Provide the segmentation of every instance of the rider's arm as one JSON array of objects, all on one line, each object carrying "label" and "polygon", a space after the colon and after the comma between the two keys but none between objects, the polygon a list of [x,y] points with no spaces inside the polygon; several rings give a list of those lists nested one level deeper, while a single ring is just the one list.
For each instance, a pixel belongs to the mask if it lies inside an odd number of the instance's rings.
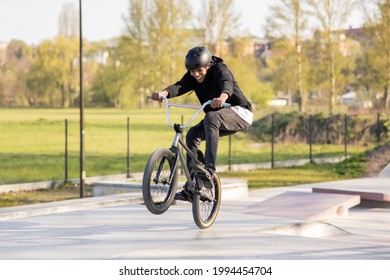
[{"label": "rider's arm", "polygon": [[193,90],[194,90],[194,85],[195,81],[191,76],[188,71],[187,71],[181,79],[175,83],[169,86],[165,89],[169,94],[169,98],[173,98],[187,93]]},{"label": "rider's arm", "polygon": [[215,80],[219,87],[221,91],[221,95],[220,98],[223,94],[227,94],[228,98],[226,99],[229,99],[233,94],[234,83],[234,79],[232,74],[225,64],[221,65],[219,65],[219,66],[215,71]]}]

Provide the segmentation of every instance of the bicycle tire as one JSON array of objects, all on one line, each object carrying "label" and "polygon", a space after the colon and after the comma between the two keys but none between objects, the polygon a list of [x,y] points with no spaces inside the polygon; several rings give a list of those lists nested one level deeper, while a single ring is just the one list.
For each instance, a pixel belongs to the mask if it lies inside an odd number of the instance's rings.
[{"label": "bicycle tire", "polygon": [[[144,170],[142,189],[144,204],[151,213],[158,215],[164,213],[172,204],[176,190],[178,178],[177,168],[172,172],[175,172],[170,183],[169,184],[169,179],[172,171],[171,171],[174,164],[175,156],[169,149],[162,148],[153,152],[149,158]],[[159,166],[161,171],[158,178],[157,177]]]},{"label": "bicycle tire", "polygon": [[[192,206],[193,218],[196,225],[201,229],[205,229],[211,226],[214,222],[218,214],[220,206],[221,200],[221,183],[218,175],[213,173],[214,186],[212,189],[208,189],[204,188],[202,190],[194,192],[193,202]],[[206,200],[202,198],[202,192],[207,192],[212,198],[213,196],[214,201],[210,201],[206,199]],[[200,180],[199,178],[196,180]]]}]

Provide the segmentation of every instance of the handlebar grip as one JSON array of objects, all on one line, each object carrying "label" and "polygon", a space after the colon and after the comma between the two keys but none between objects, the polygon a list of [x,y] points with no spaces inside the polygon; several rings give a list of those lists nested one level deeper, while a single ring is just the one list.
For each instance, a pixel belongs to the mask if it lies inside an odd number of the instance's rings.
[{"label": "handlebar grip", "polygon": [[[148,95],[146,98],[150,100],[154,100],[153,99],[152,95]],[[163,98],[167,98],[165,96],[161,96],[160,99],[162,101],[165,99]]]}]

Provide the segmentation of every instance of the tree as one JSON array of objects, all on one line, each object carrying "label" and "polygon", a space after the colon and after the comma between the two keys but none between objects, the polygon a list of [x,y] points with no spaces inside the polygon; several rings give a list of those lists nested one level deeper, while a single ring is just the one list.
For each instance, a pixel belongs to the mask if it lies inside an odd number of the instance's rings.
[{"label": "tree", "polygon": [[63,5],[63,6],[58,18],[58,35],[63,36],[69,38],[75,38],[79,36],[79,11],[77,7],[76,7],[74,3],[67,3]]},{"label": "tree", "polygon": [[[107,82],[111,81],[111,89],[116,91],[116,106],[127,106],[135,104],[143,108],[146,97],[151,91],[156,90],[178,79],[182,73],[183,58],[192,38],[188,34],[188,27],[191,20],[191,7],[187,1],[171,0],[150,0],[146,1],[138,0],[129,0],[130,8],[130,13],[125,19],[127,31],[119,40],[117,48],[110,51],[110,65],[105,66],[111,68],[110,72],[104,72],[107,74],[115,72],[120,77],[118,81],[113,74],[110,79],[104,79]],[[180,71],[178,75],[178,68]]]},{"label": "tree", "polygon": [[[289,47],[289,42],[283,46],[287,60],[291,55],[296,62],[292,64],[293,72],[296,74],[288,81],[292,82],[287,86],[296,92],[299,98],[299,108],[301,112],[305,112],[305,107],[307,96],[305,87],[304,68],[304,57],[303,53],[304,49],[303,39],[308,30],[308,14],[304,9],[305,1],[301,0],[279,0],[273,3],[270,16],[266,19],[266,33],[270,39],[287,37],[291,42],[293,48]],[[284,72],[289,74],[289,72]]]},{"label": "tree", "polygon": [[32,51],[31,47],[24,42],[19,40],[12,40],[8,45],[6,51],[6,64],[3,66],[4,70],[4,75],[2,75],[1,79],[3,82],[3,102],[7,105],[19,106],[28,104],[30,93],[26,85],[27,74],[30,70],[32,58]]},{"label": "tree", "polygon": [[360,6],[365,15],[367,23],[365,28],[367,39],[367,43],[364,45],[366,56],[364,60],[366,69],[365,73],[372,77],[370,80],[370,87],[382,88],[383,92],[382,102],[379,103],[382,108],[390,108],[390,0],[375,0],[373,1],[361,1]]},{"label": "tree", "polygon": [[330,113],[332,113],[336,102],[336,86],[337,70],[335,66],[335,58],[339,42],[340,35],[337,31],[344,28],[345,22],[352,9],[354,0],[344,0],[341,5],[339,1],[333,0],[308,0],[309,5],[313,11],[313,14],[320,24],[319,36],[321,37],[323,46],[322,50],[327,62],[327,74],[329,81],[329,102],[328,104]]},{"label": "tree", "polygon": [[[180,71],[180,75],[182,74],[184,57],[185,51],[187,51],[189,44],[189,40],[186,29],[189,26],[191,13],[191,7],[188,1],[168,0],[154,0],[154,10],[152,7],[152,14],[149,20],[150,25],[148,27],[149,49],[151,52],[152,71],[155,71],[157,83],[155,86],[162,85],[160,84],[166,85],[178,78],[177,69]],[[177,65],[180,65],[178,69]]]},{"label": "tree", "polygon": [[[103,56],[106,58],[103,63],[99,65],[97,72],[93,81],[92,90],[92,103],[107,106],[120,107],[124,102],[120,97],[121,91],[124,91],[124,85],[127,83],[126,78],[126,68],[122,65],[126,65],[127,57],[123,52],[128,46],[127,42],[121,38],[107,43],[103,43],[99,44],[99,49],[103,50]],[[140,71],[132,71],[129,69],[133,74],[133,76],[137,76]]]},{"label": "tree", "polygon": [[27,78],[27,85],[31,92],[31,97],[29,101],[30,105],[40,105],[59,106],[63,107],[68,106],[73,106],[77,98],[76,94],[77,80],[77,73],[78,41],[65,38],[61,36],[57,36],[54,41],[48,40],[43,41],[38,47],[36,51],[36,55],[32,63],[32,67]]},{"label": "tree", "polygon": [[1,105],[5,104],[3,103],[4,101],[4,84],[2,80],[1,79],[0,77],[0,105]]},{"label": "tree", "polygon": [[230,36],[235,34],[238,30],[240,25],[239,20],[239,14],[235,10],[234,4],[234,0],[202,0],[202,8],[199,13],[198,18],[199,24],[204,37],[204,42],[208,47],[213,54],[220,55],[221,49],[220,50],[221,44]]},{"label": "tree", "polygon": [[229,66],[240,87],[245,94],[251,101],[253,106],[265,106],[268,100],[272,99],[275,95],[271,85],[260,81],[257,76],[256,69],[256,57],[252,54],[244,51],[253,39],[249,37],[242,37],[244,38],[230,39],[230,53],[224,56],[224,60]]}]

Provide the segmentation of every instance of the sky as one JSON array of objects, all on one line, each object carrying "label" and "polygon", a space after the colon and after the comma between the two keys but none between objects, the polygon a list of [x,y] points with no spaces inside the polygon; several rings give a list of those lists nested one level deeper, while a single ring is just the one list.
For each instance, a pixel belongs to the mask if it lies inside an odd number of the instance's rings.
[{"label": "sky", "polygon": [[[8,42],[14,39],[19,39],[24,41],[29,44],[37,44],[46,39],[52,39],[58,34],[58,17],[64,4],[69,3],[73,3],[78,7],[79,0],[1,0],[0,9],[0,42]],[[124,33],[124,24],[123,17],[127,16],[129,7],[128,0],[82,0],[83,22],[83,36],[85,40],[95,41],[107,39],[120,35]],[[255,36],[262,37],[263,31],[261,27],[264,23],[265,18],[269,12],[268,6],[274,1],[270,0],[235,0],[235,6],[241,15],[241,25],[244,30]],[[352,27],[358,27],[361,21],[358,16],[351,19],[351,23]],[[201,0],[189,0],[196,8],[200,6]]]}]

